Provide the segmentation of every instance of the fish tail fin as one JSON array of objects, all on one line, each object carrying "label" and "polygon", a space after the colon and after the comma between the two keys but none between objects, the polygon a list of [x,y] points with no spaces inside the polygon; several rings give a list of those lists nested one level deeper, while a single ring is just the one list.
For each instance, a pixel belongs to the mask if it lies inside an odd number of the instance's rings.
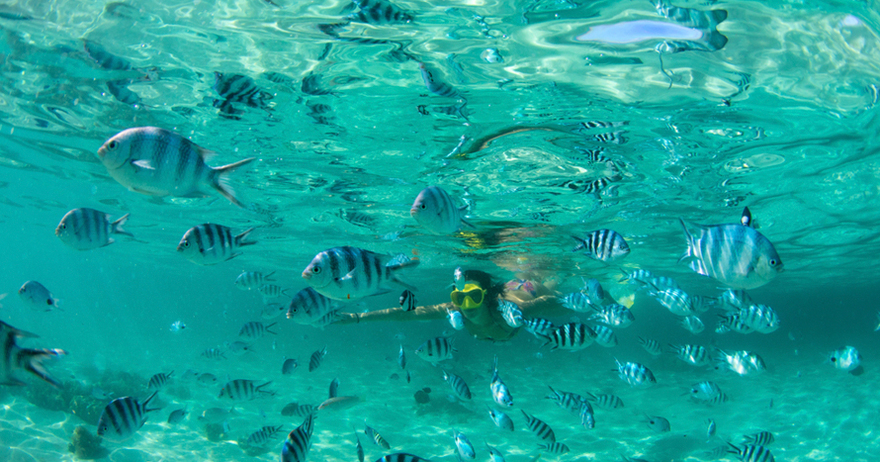
[{"label": "fish tail fin", "polygon": [[127,213],[115,221],[111,222],[111,233],[127,235],[127,236],[134,237],[133,234],[123,229],[122,227],[126,222],[130,216],[130,213]]},{"label": "fish tail fin", "polygon": [[278,324],[276,323],[278,322],[274,322],[266,326],[266,331],[272,334],[277,335],[277,332],[271,331],[270,328]]},{"label": "fish tail fin", "polygon": [[578,245],[571,251],[573,252],[577,252],[577,251],[582,249],[587,248],[585,240],[573,235],[571,237],[578,242]]},{"label": "fish tail fin", "polygon": [[244,206],[236,196],[234,191],[229,182],[229,175],[235,170],[242,166],[251,162],[256,159],[252,157],[237,162],[219,167],[213,168],[213,174],[211,182],[213,188],[237,206],[243,208]]},{"label": "fish tail fin", "polygon": [[35,375],[53,386],[57,388],[62,387],[60,383],[49,375],[42,363],[46,360],[60,356],[67,355],[66,351],[59,349],[22,349],[17,355],[17,360],[19,365],[29,372]]},{"label": "fish tail fin", "polygon": [[461,218],[460,220],[462,224],[468,227],[476,229],[476,226],[464,218]]},{"label": "fish tail fin", "polygon": [[256,244],[258,241],[244,241],[247,237],[255,228],[252,227],[237,235],[234,238],[237,246],[240,247]]},{"label": "fish tail fin", "polygon": [[276,281],[271,277],[277,272],[273,270],[273,271],[265,275],[264,278],[265,281]]}]

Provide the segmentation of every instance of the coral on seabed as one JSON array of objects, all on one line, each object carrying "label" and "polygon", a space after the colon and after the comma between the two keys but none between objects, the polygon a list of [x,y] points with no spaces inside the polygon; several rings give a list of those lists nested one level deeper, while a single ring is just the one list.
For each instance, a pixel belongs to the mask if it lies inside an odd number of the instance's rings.
[{"label": "coral on seabed", "polygon": [[74,431],[68,446],[68,451],[74,454],[77,459],[92,460],[106,457],[109,453],[106,449],[101,446],[101,438],[92,434],[83,426],[78,426]]}]

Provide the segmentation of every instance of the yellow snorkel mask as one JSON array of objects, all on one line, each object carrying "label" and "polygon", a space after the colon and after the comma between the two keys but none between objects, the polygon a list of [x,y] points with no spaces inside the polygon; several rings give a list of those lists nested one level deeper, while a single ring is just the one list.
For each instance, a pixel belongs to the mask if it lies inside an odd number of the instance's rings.
[{"label": "yellow snorkel mask", "polygon": [[450,295],[451,300],[454,305],[464,310],[469,310],[481,307],[483,304],[487,291],[475,284],[467,283],[464,288],[464,290],[453,290]]}]

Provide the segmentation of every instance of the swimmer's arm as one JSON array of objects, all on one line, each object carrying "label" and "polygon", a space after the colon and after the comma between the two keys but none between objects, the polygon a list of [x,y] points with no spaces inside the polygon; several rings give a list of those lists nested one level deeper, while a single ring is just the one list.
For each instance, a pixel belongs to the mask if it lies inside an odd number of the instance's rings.
[{"label": "swimmer's arm", "polygon": [[447,303],[438,305],[424,306],[418,306],[415,310],[407,312],[400,308],[393,308],[363,313],[341,313],[339,319],[333,324],[341,324],[360,323],[370,321],[424,321],[445,318],[447,309],[452,304]]},{"label": "swimmer's arm", "polygon": [[558,298],[554,295],[544,295],[531,300],[518,302],[518,305],[524,316],[531,317],[535,317],[539,316],[544,317],[561,316],[565,315],[569,312],[559,303]]}]

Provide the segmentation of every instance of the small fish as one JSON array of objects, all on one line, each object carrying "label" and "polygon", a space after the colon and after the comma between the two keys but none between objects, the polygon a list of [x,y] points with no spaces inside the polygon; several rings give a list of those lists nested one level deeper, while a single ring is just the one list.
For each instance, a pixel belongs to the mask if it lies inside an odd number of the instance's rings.
[{"label": "small fish", "polygon": [[455,268],[453,275],[454,276],[453,280],[453,284],[456,290],[460,291],[464,291],[466,283],[464,271],[460,266]]},{"label": "small fish", "polygon": [[186,407],[182,409],[178,409],[171,412],[167,420],[167,424],[175,425],[181,423],[184,419],[188,412],[187,413]]},{"label": "small fish", "polygon": [[345,246],[328,249],[317,254],[303,272],[302,276],[313,289],[327,297],[337,300],[354,300],[387,292],[384,286],[388,282],[394,282],[410,289],[416,289],[398,279],[396,273],[402,269],[418,265],[418,260],[411,260],[401,264],[390,266],[382,263],[385,258],[375,253],[359,248]]},{"label": "small fish", "polygon": [[399,365],[401,369],[406,369],[406,357],[403,345],[401,344],[399,349],[398,358],[398,365]]},{"label": "small fish", "polygon": [[654,274],[647,270],[643,269],[638,269],[630,273],[623,272],[624,276],[620,278],[618,282],[626,282],[630,284],[637,284],[642,286],[646,286],[649,280],[653,279],[655,277]]},{"label": "small fish", "polygon": [[526,330],[537,336],[546,338],[552,334],[556,329],[552,322],[546,319],[540,318],[533,318],[529,319],[524,319],[524,323],[526,327]]},{"label": "small fish", "polygon": [[650,416],[646,414],[646,423],[649,428],[655,432],[660,433],[669,432],[671,429],[670,422],[666,419],[660,416]]},{"label": "small fish", "polygon": [[465,327],[464,322],[463,316],[461,312],[457,310],[447,310],[447,318],[450,325],[456,330],[461,330]]},{"label": "small fish", "polygon": [[20,297],[25,304],[32,309],[38,311],[50,311],[54,308],[58,308],[59,301],[54,298],[47,288],[37,281],[27,281],[22,285],[18,291]]},{"label": "small fish", "polygon": [[286,317],[293,320],[299,324],[311,324],[327,315],[338,308],[335,301],[319,293],[310,286],[297,292],[292,299],[287,310]]},{"label": "small fish", "polygon": [[700,274],[711,277],[728,286],[737,289],[752,289],[765,285],[783,271],[784,266],[773,244],[763,235],[753,228],[739,224],[714,225],[710,226],[692,224],[680,219],[687,241],[688,248],[678,261],[687,261],[691,269]]},{"label": "small fish", "polygon": [[292,358],[287,358],[289,359],[285,359],[282,365],[282,375],[289,375],[293,373],[296,369],[298,367],[298,363],[296,359]]},{"label": "small fish", "polygon": [[130,214],[126,214],[115,221],[111,222],[109,214],[88,208],[77,208],[66,213],[56,228],[55,233],[66,245],[78,250],[89,250],[105,246],[115,242],[110,234],[121,234],[133,237],[130,233],[121,228],[128,219]]},{"label": "small fish", "polygon": [[395,453],[386,455],[376,460],[375,462],[431,462],[428,460],[411,454],[403,453]]},{"label": "small fish", "polygon": [[542,440],[546,441],[555,442],[556,440],[554,432],[551,427],[541,420],[523,411],[522,412],[527,421],[527,427]]},{"label": "small fish", "polygon": [[415,296],[411,290],[405,289],[399,298],[400,308],[408,312],[416,309],[416,301]]},{"label": "small fish", "polygon": [[275,274],[275,270],[265,275],[263,273],[255,271],[251,271],[249,272],[242,272],[236,279],[234,283],[236,287],[242,290],[250,290],[254,288],[258,288],[270,282],[274,281],[271,276]]},{"label": "small fish", "polygon": [[118,442],[123,441],[134,435],[144,424],[147,418],[147,413],[158,410],[145,408],[157,393],[155,390],[145,401],[141,402],[131,397],[125,397],[114,399],[104,409],[98,421],[97,435],[109,441]]},{"label": "small fish", "polygon": [[123,58],[117,56],[107,51],[104,47],[97,43],[89,40],[83,40],[84,53],[102,68],[107,70],[124,71],[133,69],[132,63]]},{"label": "small fish", "polygon": [[879,310],[876,316],[877,318],[877,325],[874,330],[875,332],[880,331],[880,312]]},{"label": "small fish", "polygon": [[704,324],[700,318],[694,315],[689,315],[682,319],[681,324],[684,328],[693,334],[698,334],[702,332],[705,328]]},{"label": "small fish", "polygon": [[462,217],[462,211],[466,210],[467,206],[457,207],[448,192],[437,186],[429,186],[419,193],[410,210],[411,215],[424,229],[433,234],[449,234],[454,233],[460,229],[463,224],[474,229],[474,226]]},{"label": "small fish", "polygon": [[330,90],[323,88],[321,85],[322,74],[310,73],[303,77],[301,84],[301,91],[306,94],[315,96],[330,95],[335,95],[335,93]]},{"label": "small fish", "polygon": [[656,384],[656,380],[650,369],[643,365],[633,362],[621,363],[617,361],[619,378],[633,387],[648,387]]},{"label": "small fish", "polygon": [[601,229],[590,233],[584,238],[580,238],[576,236],[571,237],[580,243],[572,251],[577,251],[582,249],[586,250],[585,254],[597,260],[609,263],[625,258],[630,252],[630,248],[623,236],[613,230],[605,229]]},{"label": "small fish", "polygon": [[119,183],[138,193],[156,196],[171,196],[183,197],[195,195],[205,195],[211,192],[218,192],[237,206],[243,206],[229,185],[229,175],[235,170],[253,161],[256,158],[249,158],[221,167],[210,167],[204,161],[214,153],[173,132],[155,127],[137,127],[122,131],[105,142],[97,152],[98,156],[110,175]]},{"label": "small fish", "polygon": [[251,400],[255,399],[258,393],[269,395],[274,395],[274,392],[262,390],[262,388],[272,383],[271,382],[267,382],[260,385],[255,385],[253,380],[237,379],[228,382],[221,390],[218,397],[220,398],[227,396],[232,400],[238,401],[245,400]]},{"label": "small fish", "polygon": [[457,350],[454,347],[454,339],[443,337],[438,337],[427,340],[415,350],[415,354],[419,357],[429,362],[433,363],[452,358],[453,354],[452,353]]},{"label": "small fish", "polygon": [[365,423],[364,427],[364,434],[377,445],[385,449],[390,449],[390,444],[374,429]]},{"label": "small fish", "polygon": [[618,345],[618,340],[616,335],[610,327],[601,324],[595,326],[592,328],[595,334],[595,342],[599,345],[608,348],[613,347]]},{"label": "small fish", "polygon": [[567,453],[570,451],[569,447],[563,443],[559,442],[553,442],[545,444],[538,444],[539,449],[549,453],[559,455]]},{"label": "small fish", "polygon": [[569,323],[561,326],[552,331],[549,335],[542,336],[546,341],[545,345],[551,345],[552,350],[559,349],[577,351],[585,348],[592,344],[597,335],[595,331],[587,325],[580,323]]},{"label": "small fish", "polygon": [[200,356],[210,359],[226,359],[224,353],[220,350],[216,348],[207,348]]},{"label": "small fish", "polygon": [[159,390],[165,387],[169,381],[174,372],[173,370],[169,373],[158,373],[153,375],[149,380],[148,385],[148,389],[153,390]]},{"label": "small fish", "polygon": [[736,351],[732,353],[727,353],[720,349],[717,350],[716,361],[721,365],[733,371],[742,376],[759,373],[767,369],[763,360],[759,355],[752,352],[744,350]]},{"label": "small fish", "polygon": [[579,413],[582,408],[585,404],[589,407],[589,404],[585,397],[571,392],[558,391],[550,387],[551,395],[546,396],[546,398],[551,399],[559,406],[572,412]]},{"label": "small fish", "polygon": [[597,278],[592,278],[588,279],[582,277],[584,288],[580,290],[587,295],[593,305],[601,304],[605,297],[605,292]]},{"label": "small fish", "polygon": [[676,354],[678,358],[687,363],[696,366],[704,366],[711,363],[711,358],[708,349],[700,345],[688,344],[683,345],[670,345],[671,350]]},{"label": "small fish", "polygon": [[353,2],[360,10],[347,16],[348,20],[375,25],[393,24],[410,23],[415,19],[413,15],[397,7],[387,0],[353,0]]},{"label": "small fish", "polygon": [[752,435],[747,435],[743,437],[744,443],[755,445],[764,446],[771,444],[775,441],[774,435],[771,432],[767,431],[762,431]]},{"label": "small fish", "polygon": [[218,380],[216,376],[210,373],[202,373],[197,376],[196,380],[200,385],[205,386],[212,386],[218,382]]},{"label": "small fish", "polygon": [[258,85],[249,77],[237,74],[226,74],[219,72],[214,72],[214,83],[212,87],[224,100],[223,103],[227,104],[232,103],[242,103],[250,107],[262,109],[268,109],[269,105],[268,101],[272,99],[273,95],[260,89]]},{"label": "small fish", "polygon": [[717,427],[716,423],[713,419],[709,418],[707,424],[707,442],[711,440],[716,434],[717,432]]},{"label": "small fish", "polygon": [[625,407],[622,399],[615,395],[611,394],[599,394],[595,395],[588,393],[585,396],[588,401],[595,403],[598,407],[606,409],[615,409]]},{"label": "small fish", "polygon": [[580,411],[581,425],[588,429],[595,429],[595,418],[594,413],[592,407],[588,403],[584,402],[582,406]]},{"label": "small fish", "polygon": [[595,313],[590,316],[590,320],[604,323],[611,327],[618,328],[626,328],[634,322],[634,316],[631,310],[622,305],[615,303],[607,306],[599,307],[594,306]]},{"label": "small fish", "polygon": [[284,426],[264,426],[259,430],[248,436],[245,443],[249,446],[254,446],[258,447],[267,445]]},{"label": "small fish", "polygon": [[262,308],[260,315],[262,319],[266,320],[270,320],[276,318],[281,315],[285,313],[288,309],[285,305],[278,303],[269,303]]},{"label": "small fish", "polygon": [[275,298],[281,297],[282,295],[286,295],[284,289],[278,285],[274,284],[264,284],[259,287],[258,290],[265,300]]},{"label": "small fish", "polygon": [[766,305],[754,304],[750,304],[749,306],[741,308],[737,314],[743,324],[760,333],[767,334],[774,332],[779,328],[780,322],[778,315],[772,308]]},{"label": "small fish", "polygon": [[313,413],[306,416],[304,422],[297,428],[290,432],[283,446],[280,458],[280,462],[305,462],[311,445],[315,415]]},{"label": "small fish", "polygon": [[250,228],[240,234],[233,236],[231,229],[222,225],[206,223],[192,227],[185,233],[177,247],[177,251],[191,262],[202,265],[213,265],[233,258],[242,254],[237,251],[240,247],[256,244],[254,241],[245,241],[246,237],[255,228]]},{"label": "small fish", "polygon": [[490,384],[490,389],[495,402],[500,405],[509,407],[513,406],[513,399],[508,388],[499,376],[497,367],[498,361],[497,354],[494,359],[493,370],[493,375]]},{"label": "small fish", "polygon": [[316,413],[317,409],[314,405],[304,404],[300,404],[293,402],[285,405],[281,412],[282,416],[290,416],[305,417],[311,414]]},{"label": "small fish", "polygon": [[442,370],[443,375],[445,380],[452,388],[458,396],[466,400],[470,400],[472,398],[471,393],[467,384],[460,376],[450,373],[444,370]]},{"label": "small fish", "polygon": [[473,447],[468,438],[462,433],[454,430],[454,438],[459,457],[460,460],[469,459],[475,459],[475,451]]},{"label": "small fish", "polygon": [[338,378],[334,378],[330,383],[328,397],[331,398],[336,398],[338,393],[339,382]]},{"label": "small fish", "polygon": [[456,98],[461,96],[460,92],[451,85],[435,77],[433,73],[428,68],[424,63],[419,63],[419,69],[424,82],[428,91],[438,96]]},{"label": "small fish", "polygon": [[699,401],[710,401],[722,394],[720,387],[715,382],[709,381],[703,381],[692,385],[689,391],[689,395],[690,397]]},{"label": "small fish", "polygon": [[639,343],[646,351],[652,355],[657,356],[662,354],[662,348],[659,342],[653,339],[648,339],[639,337]]},{"label": "small fish", "polygon": [[851,372],[858,368],[861,364],[862,356],[856,348],[851,346],[846,346],[832,352],[829,356],[829,360],[834,367],[847,372]]},{"label": "small fish", "polygon": [[758,445],[747,444],[742,447],[738,447],[728,443],[728,445],[732,448],[731,453],[739,455],[741,462],[775,462],[775,458],[769,450],[762,446]]},{"label": "small fish", "polygon": [[4,322],[0,321],[0,385],[19,386],[27,384],[19,378],[18,372],[24,370],[36,376],[57,388],[61,387],[60,383],[49,375],[42,363],[51,358],[67,355],[66,351],[59,349],[34,349],[22,348],[17,345],[18,338],[38,338],[36,334],[17,329]]},{"label": "small fish", "polygon": [[487,406],[489,415],[494,424],[498,427],[502,429],[510,431],[514,431],[514,425],[512,419],[508,415],[503,412],[493,409]]},{"label": "small fish", "polygon": [[685,292],[679,289],[673,288],[668,288],[661,290],[655,290],[649,289],[649,294],[653,297],[673,314],[679,316],[689,316],[695,314],[693,303],[689,295]]},{"label": "small fish", "polygon": [[581,292],[573,292],[559,299],[560,304],[565,308],[577,312],[583,313],[592,312],[594,308],[592,302],[588,296]]},{"label": "small fish", "polygon": [[246,322],[240,329],[238,336],[250,339],[257,339],[263,337],[267,333],[277,335],[277,333],[269,329],[278,323],[273,323],[266,325],[261,322]]},{"label": "small fish", "polygon": [[498,310],[502,313],[502,317],[509,326],[513,328],[517,328],[523,325],[523,316],[521,311],[516,303],[507,300],[499,299],[498,302]]},{"label": "small fish", "polygon": [[502,453],[496,448],[491,446],[486,443],[486,447],[489,452],[490,456],[490,462],[506,462]]},{"label": "small fish", "polygon": [[205,409],[202,413],[197,419],[206,423],[218,424],[228,419],[234,412],[233,408],[227,409],[219,408],[211,408]]},{"label": "small fish", "polygon": [[309,366],[309,372],[312,372],[318,368],[322,364],[325,354],[326,356],[327,350],[325,346],[323,348],[312,353],[310,357]]},{"label": "small fish", "polygon": [[109,93],[117,100],[124,103],[135,107],[143,105],[143,103],[139,95],[135,92],[129,89],[128,86],[134,81],[130,79],[124,79],[120,80],[113,80],[106,82],[106,85]]},{"label": "small fish", "polygon": [[355,431],[356,443],[356,451],[358,459],[359,462],[364,462],[365,458],[365,455],[363,447],[360,442],[359,438],[356,432]]},{"label": "small fish", "polygon": [[171,324],[172,325],[168,328],[171,332],[178,333],[185,329],[187,327],[183,321],[178,320]]},{"label": "small fish", "polygon": [[741,220],[740,221],[743,226],[751,227],[755,227],[753,222],[751,213],[748,207],[745,207],[741,216]]}]

